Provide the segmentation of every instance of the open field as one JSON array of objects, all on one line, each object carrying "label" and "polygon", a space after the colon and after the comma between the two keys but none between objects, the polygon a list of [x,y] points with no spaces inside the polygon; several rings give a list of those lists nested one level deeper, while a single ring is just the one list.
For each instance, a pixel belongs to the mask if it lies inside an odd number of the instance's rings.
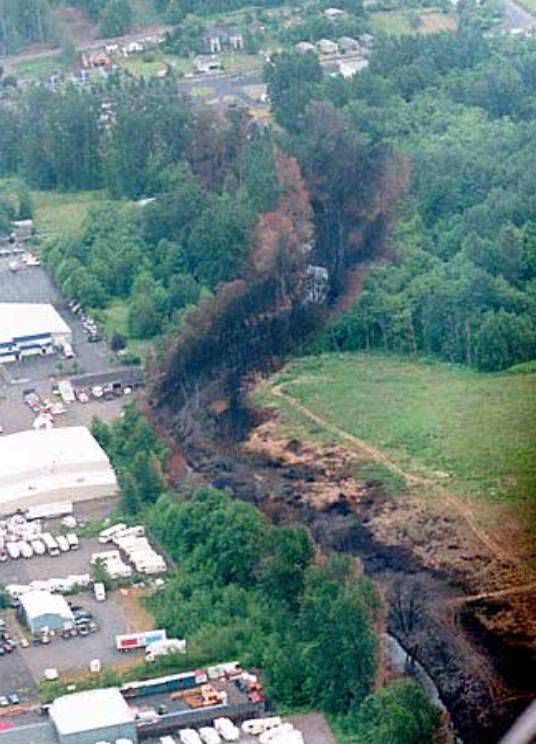
[{"label": "open field", "polygon": [[89,191],[74,193],[47,191],[31,191],[34,207],[34,219],[38,231],[52,237],[59,235],[72,234],[79,229],[91,205],[104,198],[104,193],[99,191]]},{"label": "open field", "polygon": [[[536,377],[532,375],[495,374],[487,375],[442,363],[418,362],[386,355],[358,353],[307,357],[288,365],[282,373],[260,387],[258,397],[261,403],[278,406],[282,423],[289,433],[305,428],[307,436],[322,440],[341,441],[344,434],[358,438],[364,447],[380,454],[393,474],[409,473],[413,479],[439,484],[467,503],[476,513],[476,518],[484,523],[501,513],[514,513],[532,532],[536,526]],[[307,419],[292,401],[314,413],[317,420]],[[290,397],[274,395],[278,390]],[[378,467],[386,467],[380,458]]]},{"label": "open field", "polygon": [[[399,35],[419,33],[432,33],[444,30],[451,31],[456,29],[456,19],[454,15],[431,10],[412,11],[400,10],[371,13],[370,20],[373,30],[380,31],[394,35]],[[419,24],[412,25],[412,19],[419,19]]]}]

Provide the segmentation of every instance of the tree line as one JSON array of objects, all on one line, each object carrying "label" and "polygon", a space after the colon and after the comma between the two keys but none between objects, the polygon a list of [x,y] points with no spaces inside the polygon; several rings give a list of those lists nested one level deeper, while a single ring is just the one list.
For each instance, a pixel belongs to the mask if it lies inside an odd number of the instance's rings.
[{"label": "tree line", "polygon": [[527,163],[532,163],[536,132],[532,120],[536,94],[535,80],[536,46],[533,40],[489,38],[463,17],[459,32],[396,38],[379,38],[371,55],[369,68],[350,81],[324,78],[314,56],[285,54],[265,71],[275,115],[296,137],[303,136],[314,101],[327,101],[339,110],[350,130],[373,149],[393,148],[406,155],[412,167],[409,191],[388,248],[388,261],[372,267],[358,301],[348,313],[334,321],[312,349],[378,348],[407,353],[429,353],[492,372],[536,356],[536,314],[534,287],[536,282],[534,184],[527,176]]},{"label": "tree line", "polygon": [[[112,130],[100,132],[95,120],[95,96],[71,90],[64,94],[37,93],[44,113],[32,134],[24,137],[23,160],[19,167],[40,187],[93,187],[106,183],[110,197],[135,199],[142,195],[149,197],[142,205],[115,201],[103,201],[92,207],[78,235],[59,237],[43,246],[44,259],[65,294],[91,309],[105,308],[114,298],[128,303],[129,335],[138,338],[149,338],[180,326],[185,310],[215,290],[220,283],[233,279],[244,267],[249,239],[257,214],[270,208],[278,198],[279,187],[270,133],[256,133],[247,114],[232,111],[226,118],[204,113],[194,114],[186,102],[172,99],[159,88],[137,104],[138,87],[117,100]],[[26,111],[35,112],[33,96]],[[79,117],[80,108],[87,118]]]}]

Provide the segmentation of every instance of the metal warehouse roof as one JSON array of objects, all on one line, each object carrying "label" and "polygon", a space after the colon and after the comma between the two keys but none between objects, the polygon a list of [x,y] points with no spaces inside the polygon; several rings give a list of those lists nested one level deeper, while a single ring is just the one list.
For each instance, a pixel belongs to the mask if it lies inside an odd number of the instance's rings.
[{"label": "metal warehouse roof", "polygon": [[60,427],[47,430],[32,430],[0,437],[0,508],[23,499],[31,499],[36,504],[41,495],[59,494],[62,489],[68,489],[75,493],[79,488],[106,487],[113,494],[117,488],[116,477],[105,452],[86,427]]},{"label": "metal warehouse roof", "polygon": [[56,698],[50,709],[50,716],[56,727],[59,734],[64,735],[133,723],[135,719],[134,714],[125,701],[118,688],[105,688],[77,693]]},{"label": "metal warehouse roof", "polygon": [[68,334],[72,331],[52,305],[36,303],[0,303],[0,343],[11,341],[16,338],[25,338],[49,333],[54,334]]},{"label": "metal warehouse roof", "polygon": [[33,620],[48,614],[54,615],[58,615],[68,621],[73,621],[73,616],[72,612],[63,596],[40,590],[27,592],[20,597],[20,601],[26,615],[29,620]]}]

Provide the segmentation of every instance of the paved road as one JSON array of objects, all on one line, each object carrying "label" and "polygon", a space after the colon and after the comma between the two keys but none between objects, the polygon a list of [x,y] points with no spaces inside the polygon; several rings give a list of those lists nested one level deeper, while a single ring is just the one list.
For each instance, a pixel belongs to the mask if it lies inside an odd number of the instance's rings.
[{"label": "paved road", "polygon": [[[168,31],[172,30],[173,27],[169,25],[157,25],[146,27],[142,30],[135,31],[122,37],[118,37],[92,40],[86,43],[75,45],[78,51],[83,52],[101,49],[108,44],[115,44],[124,45],[134,41],[139,41],[149,36],[160,35],[164,34]],[[0,56],[0,61],[6,72],[13,72],[17,64],[27,61],[52,57],[56,56],[61,50],[57,47],[52,48],[30,49],[15,55]]]}]

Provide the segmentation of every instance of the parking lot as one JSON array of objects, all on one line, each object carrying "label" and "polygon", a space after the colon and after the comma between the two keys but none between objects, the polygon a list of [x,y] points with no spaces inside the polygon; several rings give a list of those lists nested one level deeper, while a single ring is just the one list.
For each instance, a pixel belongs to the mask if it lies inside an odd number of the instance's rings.
[{"label": "parking lot", "polygon": [[[112,665],[122,665],[142,656],[142,650],[122,653],[115,649],[115,636],[119,634],[147,630],[152,627],[151,619],[140,605],[140,589],[128,588],[108,593],[105,602],[97,602],[89,589],[68,597],[68,601],[92,613],[97,626],[97,631],[86,636],[66,639],[56,636],[49,645],[30,646],[26,648],[18,647],[13,653],[0,658],[0,695],[17,692],[23,702],[35,699],[37,683],[43,680],[44,670],[48,668],[56,668],[58,672],[70,675],[89,672],[89,661],[99,658],[104,669]],[[45,556],[35,556],[31,559],[8,560],[0,565],[0,583],[4,585],[13,584],[26,584],[35,579],[64,578],[72,574],[91,573],[90,560],[92,553],[101,551],[105,548],[95,538],[81,538],[79,549],[55,557]],[[20,641],[23,636],[29,637],[27,630],[19,624],[14,610],[7,610],[3,615],[14,638]],[[46,527],[57,535],[58,531],[50,524]]]},{"label": "parking lot", "polygon": [[[52,383],[59,379],[92,374],[112,372],[118,368],[118,362],[104,341],[92,343],[78,316],[72,312],[43,267],[24,268],[16,272],[9,271],[9,258],[0,258],[0,302],[40,302],[53,304],[72,330],[72,342],[75,358],[71,360],[64,359],[58,354],[42,357],[32,357],[0,367],[0,425],[7,434],[30,429],[36,415],[23,404],[23,391],[32,388],[43,398],[50,398]],[[74,403],[68,407],[67,412],[56,418],[55,425],[87,425],[95,414],[107,421],[118,416],[124,402],[122,398],[114,400],[93,400],[86,404]]]}]

